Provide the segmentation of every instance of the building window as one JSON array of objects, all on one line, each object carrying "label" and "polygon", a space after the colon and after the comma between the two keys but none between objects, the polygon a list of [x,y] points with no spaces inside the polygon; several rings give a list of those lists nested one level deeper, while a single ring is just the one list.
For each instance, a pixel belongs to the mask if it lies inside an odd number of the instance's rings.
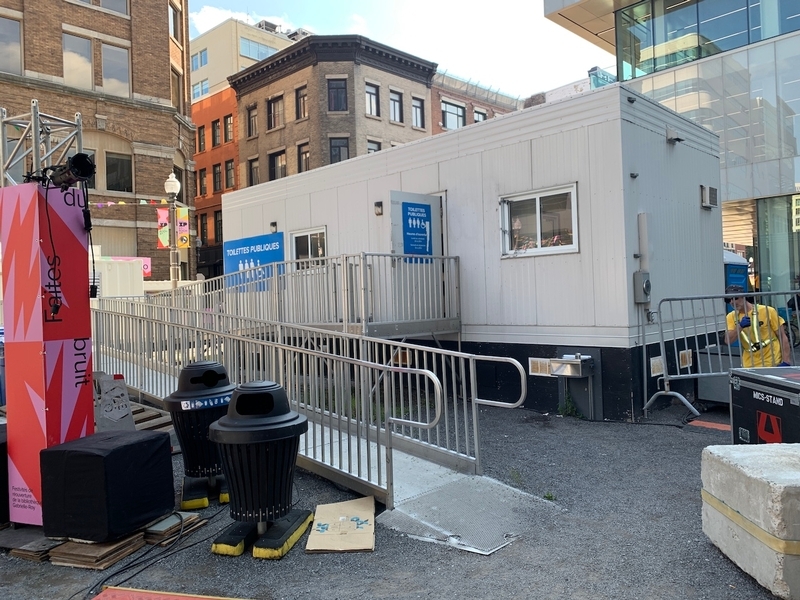
[{"label": "building window", "polygon": [[0,71],[8,73],[18,74],[22,74],[21,30],[20,22],[6,18],[0,17],[0,47],[4,48],[0,55]]},{"label": "building window", "polygon": [[286,156],[285,151],[282,151],[269,155],[269,180],[274,180],[282,178],[286,176]]},{"label": "building window", "polygon": [[390,91],[390,121],[401,123],[403,120],[402,102],[403,94],[395,91]]},{"label": "building window", "polygon": [[465,114],[465,108],[461,106],[444,101],[442,101],[442,121],[444,129],[456,129],[466,125]]},{"label": "building window", "polygon": [[257,107],[251,107],[247,109],[247,137],[253,137],[258,134],[257,123]]},{"label": "building window", "polygon": [[473,114],[474,122],[482,122],[486,120],[487,118],[487,113],[484,111],[479,109],[475,109]]},{"label": "building window", "polygon": [[195,71],[202,67],[206,65],[208,60],[207,55],[207,49],[203,49],[196,53],[191,56],[191,70]]},{"label": "building window", "polygon": [[366,115],[380,116],[379,103],[379,86],[371,84],[366,84]]},{"label": "building window", "polygon": [[278,51],[277,49],[257,42],[244,37],[240,37],[240,55],[244,57],[259,61],[264,59],[274,54]]},{"label": "building window", "polygon": [[[78,88],[92,90],[94,81],[92,51],[92,40],[67,34],[63,34],[63,72],[65,85]],[[2,23],[0,23],[0,46],[4,46],[2,38]]]},{"label": "building window", "polygon": [[208,94],[209,90],[209,84],[207,79],[206,79],[192,85],[192,100],[196,99],[204,95]]},{"label": "building window", "polygon": [[130,155],[123,155],[106,152],[106,189],[110,191],[129,192],[133,192],[132,175],[132,159]]},{"label": "building window", "polygon": [[128,6],[127,0],[100,0],[100,6],[107,9],[127,15],[128,14]]},{"label": "building window", "polygon": [[325,241],[325,230],[320,230],[316,231],[293,234],[293,260],[303,260],[313,258],[318,258],[326,256]]},{"label": "building window", "polygon": [[307,172],[310,168],[310,157],[309,144],[305,143],[298,146],[298,172]]},{"label": "building window", "polygon": [[252,186],[256,185],[260,183],[259,175],[259,171],[258,158],[248,160],[248,186]]},{"label": "building window", "polygon": [[330,79],[328,82],[328,111],[347,111],[347,81],[344,79]]},{"label": "building window", "polygon": [[381,150],[381,143],[376,141],[371,140],[367,140],[367,153],[369,154],[377,152]]},{"label": "building window", "polygon": [[425,127],[424,110],[424,100],[419,98],[412,98],[412,127],[423,128]]},{"label": "building window", "polygon": [[268,129],[269,130],[284,126],[284,109],[283,96],[267,101],[267,105]]},{"label": "building window", "polygon": [[201,243],[204,245],[208,245],[208,231],[207,214],[200,214],[200,219],[199,230]]},{"label": "building window", "polygon": [[199,170],[198,181],[199,195],[204,196],[207,194],[207,183],[206,178],[207,174],[207,170],[204,168]]},{"label": "building window", "polygon": [[183,91],[182,78],[180,74],[173,69],[171,69],[171,77],[170,81],[171,87],[171,95],[172,105],[176,108],[180,109],[182,107]]},{"label": "building window", "polygon": [[349,159],[349,138],[330,138],[330,163],[336,163]]},{"label": "building window", "polygon": [[577,232],[576,184],[568,186],[501,199],[503,243],[503,255],[514,256],[574,252],[578,251]]},{"label": "building window", "polygon": [[212,127],[212,147],[219,146],[221,142],[221,138],[220,121],[218,120],[214,120],[211,125]]},{"label": "building window", "polygon": [[230,115],[226,115],[223,120],[224,122],[224,142],[227,143],[233,141],[233,118],[232,114]]},{"label": "building window", "polygon": [[223,240],[222,214],[221,209],[220,211],[214,211],[214,225],[215,243],[221,243]]},{"label": "building window", "polygon": [[127,49],[105,44],[102,45],[103,92],[114,95],[128,97],[130,96],[129,58],[129,53]]},{"label": "building window", "polygon": [[230,189],[235,187],[235,173],[234,160],[228,160],[225,164],[225,185],[226,189]]},{"label": "building window", "polygon": [[213,177],[212,175],[213,183],[213,192],[216,193],[220,192],[222,189],[222,183],[221,164],[213,164]]},{"label": "building window", "polygon": [[302,87],[297,89],[295,93],[296,105],[296,119],[302,119],[308,117],[307,94],[307,86]]},{"label": "building window", "polygon": [[169,6],[169,29],[171,37],[180,43],[182,39],[181,33],[182,27],[181,11],[170,3]]},{"label": "building window", "polygon": [[197,143],[197,151],[200,152],[205,151],[206,146],[205,141],[205,126],[198,126],[197,135],[198,142]]}]

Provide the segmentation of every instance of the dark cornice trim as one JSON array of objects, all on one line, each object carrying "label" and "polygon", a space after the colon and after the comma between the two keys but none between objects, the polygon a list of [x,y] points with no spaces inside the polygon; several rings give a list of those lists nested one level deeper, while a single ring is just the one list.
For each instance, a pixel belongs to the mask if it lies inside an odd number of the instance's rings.
[{"label": "dark cornice trim", "polygon": [[228,78],[228,82],[240,97],[301,69],[323,62],[349,62],[366,65],[430,86],[438,65],[371,40],[363,36],[353,35],[319,36],[314,35],[303,39],[268,58]]}]

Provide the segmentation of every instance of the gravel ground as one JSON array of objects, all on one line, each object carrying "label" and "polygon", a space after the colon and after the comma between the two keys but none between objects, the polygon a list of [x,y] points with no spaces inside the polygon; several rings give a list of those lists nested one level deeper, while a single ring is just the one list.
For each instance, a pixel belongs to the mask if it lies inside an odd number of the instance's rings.
[{"label": "gravel ground", "polygon": [[[109,584],[148,589],[248,599],[463,598],[653,599],[765,599],[774,597],[726,558],[708,540],[701,530],[700,455],[704,446],[730,443],[730,433],[682,424],[686,408],[675,406],[659,411],[643,424],[597,423],[521,410],[483,409],[480,418],[485,474],[536,496],[550,499],[562,510],[522,515],[522,529],[529,532],[521,539],[487,557],[414,539],[378,525],[374,553],[330,554],[305,554],[305,538],[280,561],[258,560],[250,556],[224,557],[210,553],[211,538],[232,523],[227,510],[214,506],[201,512],[213,521],[185,541],[185,549],[161,557],[127,581],[141,566],[119,574],[119,569],[136,561],[152,559],[161,548],[143,557],[144,550],[105,571],[97,572],[33,563],[0,554],[0,588],[9,600],[85,598],[87,588],[110,576]],[[299,508],[351,499],[353,494],[307,472],[298,471],[295,481]],[[725,422],[726,413],[717,408],[708,415]],[[176,456],[176,483],[182,474],[180,458]]]}]

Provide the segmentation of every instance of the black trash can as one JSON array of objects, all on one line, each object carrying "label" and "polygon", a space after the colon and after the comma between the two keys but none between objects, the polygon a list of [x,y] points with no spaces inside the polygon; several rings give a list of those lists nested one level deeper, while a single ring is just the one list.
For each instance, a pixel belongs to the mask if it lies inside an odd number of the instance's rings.
[{"label": "black trash can", "polygon": [[229,380],[226,369],[217,361],[201,361],[190,364],[181,371],[177,390],[165,399],[166,408],[170,413],[177,437],[183,454],[184,472],[187,477],[212,477],[223,473],[219,458],[217,448],[208,438],[209,426],[227,413],[230,400],[235,387]]},{"label": "black trash can", "polygon": [[257,381],[237,386],[230,401],[227,414],[209,427],[209,439],[218,446],[225,476],[229,486],[231,517],[238,521],[262,523],[275,521],[291,512],[293,479],[300,437],[308,428],[307,418],[290,409],[288,397],[284,389],[276,383],[268,381]]}]

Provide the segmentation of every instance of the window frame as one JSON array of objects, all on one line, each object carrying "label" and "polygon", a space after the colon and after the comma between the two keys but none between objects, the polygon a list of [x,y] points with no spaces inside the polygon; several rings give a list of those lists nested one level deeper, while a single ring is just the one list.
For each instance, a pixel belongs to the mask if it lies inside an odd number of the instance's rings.
[{"label": "window frame", "polygon": [[[577,181],[569,184],[501,197],[499,201],[500,206],[501,258],[510,258],[558,254],[575,253],[579,252],[578,207],[577,188]],[[571,235],[570,244],[543,245],[542,234],[542,200],[549,197],[559,196],[566,193],[570,194],[569,203]],[[511,221],[513,211],[512,206],[518,202],[536,200],[536,247],[530,248],[514,249],[520,242],[514,240],[513,225]],[[563,227],[559,226],[558,233],[552,237],[562,237]]]},{"label": "window frame", "polygon": [[201,152],[205,151],[206,147],[205,132],[205,125],[199,125],[197,131],[197,152]]},{"label": "window frame", "polygon": [[306,171],[310,170],[310,146],[308,142],[298,145],[297,149],[298,155],[297,159],[298,161],[298,173],[306,172]]},{"label": "window frame", "polygon": [[282,94],[267,100],[267,129],[268,131],[281,128],[285,125],[284,110],[284,98]]},{"label": "window frame", "polygon": [[416,127],[421,129],[425,129],[425,114],[424,109],[425,101],[424,99],[412,96],[412,127]]},{"label": "window frame", "polygon": [[380,85],[366,82],[365,85],[365,113],[370,116],[380,117]]},{"label": "window frame", "polygon": [[200,214],[200,219],[199,230],[200,240],[203,245],[208,245],[208,217],[207,213]]},{"label": "window frame", "polygon": [[201,196],[205,196],[207,193],[207,171],[204,167],[198,171],[198,194]]},{"label": "window frame", "polygon": [[286,177],[287,173],[286,154],[285,150],[280,150],[280,151],[272,153],[268,155],[268,165],[269,167],[268,180],[272,181]]},{"label": "window frame", "polygon": [[[94,62],[93,39],[65,32],[62,32],[62,61],[64,85],[79,89],[94,90]],[[69,72],[70,74],[74,73],[75,69],[67,69],[67,65],[63,63],[65,62],[67,53],[66,46],[67,38],[71,38],[88,43],[88,56],[90,68],[88,86],[76,85],[67,81]],[[81,58],[86,58],[82,54]]]},{"label": "window frame", "polygon": [[[260,184],[259,163],[259,159],[257,156],[256,158],[248,159],[247,162],[247,179],[248,187],[251,187]],[[255,177],[252,176],[255,174]]]},{"label": "window frame", "polygon": [[201,68],[206,65],[208,61],[207,56],[207,48],[205,48],[196,53],[191,55],[191,71],[195,71]]},{"label": "window frame", "polygon": [[211,122],[211,135],[212,139],[211,142],[212,148],[216,147],[221,145],[221,124],[219,118]]},{"label": "window frame", "polygon": [[[315,260],[327,256],[327,234],[326,227],[296,231],[291,233],[291,244],[290,248],[292,260]],[[306,238],[309,256],[299,258],[297,251],[297,240],[301,238]],[[322,253],[317,252],[317,256],[311,256],[311,251],[316,242],[317,251],[320,247],[320,234],[322,245]],[[303,268],[301,265],[297,268]]]},{"label": "window frame", "polygon": [[390,122],[397,123],[403,123],[403,93],[395,90],[389,90],[389,103],[390,111],[389,116]]},{"label": "window frame", "polygon": [[[131,49],[103,42],[101,42],[101,66],[103,86],[103,92],[114,96],[130,98],[132,83],[131,77],[132,73],[131,64]],[[111,81],[111,77],[106,77],[107,66],[106,61],[106,48],[113,52],[124,52],[126,59],[125,63],[127,80],[127,94],[123,95],[114,93],[110,91],[106,81]],[[112,56],[110,53],[107,59],[112,60]]]},{"label": "window frame", "polygon": [[124,0],[125,7],[125,11],[120,11],[113,7],[105,6],[105,3],[110,0],[100,0],[100,7],[112,12],[129,16],[130,14],[130,4],[128,0]]},{"label": "window frame", "polygon": [[213,217],[214,221],[214,229],[215,239],[214,237],[215,244],[219,244],[223,241],[222,210],[214,211]]},{"label": "window frame", "polygon": [[233,114],[229,114],[223,117],[223,142],[228,143],[233,141],[234,137]]},{"label": "window frame", "polygon": [[[330,165],[350,159],[349,146],[349,138],[345,137],[331,137],[329,140],[329,159]],[[337,160],[333,161],[334,147],[336,147],[338,156]],[[341,148],[345,148],[347,155],[343,159],[341,156]],[[344,141],[344,146],[338,143]],[[335,142],[337,146],[334,146]]]},{"label": "window frame", "polygon": [[[5,72],[17,75],[21,75],[24,73],[24,69],[23,65],[24,61],[23,36],[23,25],[21,20],[1,15],[0,14],[0,19],[16,24],[17,27],[16,32],[17,36],[16,41],[18,42],[19,54],[19,58],[17,66],[18,70],[14,71],[5,71],[0,68],[0,72]],[[62,49],[63,47],[63,37],[62,39]]]},{"label": "window frame", "polygon": [[[466,126],[466,107],[443,99],[441,102],[442,106],[442,125],[443,129],[452,130]],[[447,124],[448,120],[446,115],[454,115],[455,118],[459,119],[460,124],[455,127],[448,127]],[[460,111],[460,114],[449,111],[445,109],[445,105],[448,107],[452,107]]]},{"label": "window frame", "polygon": [[168,1],[170,37],[175,40],[178,44],[182,43],[182,26],[181,10],[175,6],[170,2]]},{"label": "window frame", "polygon": [[[104,151],[105,184],[105,190],[108,191],[126,193],[133,193],[134,188],[133,157],[132,155],[115,152]],[[130,171],[129,178],[130,176],[130,189],[112,189],[109,185],[109,158],[127,158]]]},{"label": "window frame", "polygon": [[235,161],[232,159],[225,161],[225,189],[231,189],[235,188]]},{"label": "window frame", "polygon": [[296,120],[308,118],[308,89],[305,85],[295,89],[295,96]]},{"label": "window frame", "polygon": [[367,154],[375,153],[381,151],[382,147],[381,142],[371,139],[367,139]]},{"label": "window frame", "polygon": [[327,80],[328,104],[328,112],[348,112],[347,93],[347,78],[332,78]]},{"label": "window frame", "polygon": [[221,163],[215,163],[212,168],[212,187],[213,193],[218,193],[222,191],[222,167]]},{"label": "window frame", "polygon": [[[473,111],[473,122],[477,123],[478,122],[485,122],[488,118],[488,114],[486,110],[482,109],[475,108]],[[481,115],[481,119],[477,118],[478,115]]]},{"label": "window frame", "polygon": [[247,137],[248,138],[256,137],[258,134],[258,106],[251,106],[246,109],[247,119],[246,129]]}]

